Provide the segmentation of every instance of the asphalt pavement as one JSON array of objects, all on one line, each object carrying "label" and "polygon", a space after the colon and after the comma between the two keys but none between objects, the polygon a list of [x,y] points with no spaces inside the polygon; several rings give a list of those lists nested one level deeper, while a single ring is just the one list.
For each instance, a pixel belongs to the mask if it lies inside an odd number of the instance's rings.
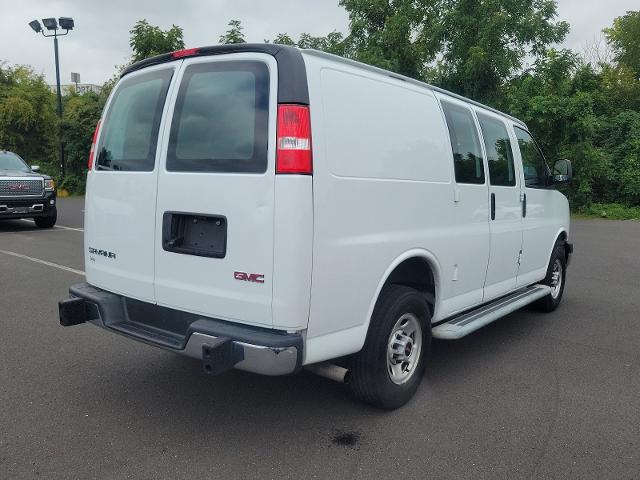
[{"label": "asphalt pavement", "polygon": [[58,324],[57,301],[67,295],[68,285],[83,281],[82,198],[60,199],[58,228],[40,231],[29,221],[0,222],[0,479],[209,479],[220,478],[495,479],[546,478],[569,479],[640,479],[640,222],[577,220],[572,223],[574,254],[561,307],[550,315],[522,309],[459,341],[437,341],[422,386],[411,403],[393,413],[380,411],[354,400],[344,386],[308,373],[272,378],[234,371],[215,378],[204,374],[199,362],[125,339],[87,324],[65,329]]}]

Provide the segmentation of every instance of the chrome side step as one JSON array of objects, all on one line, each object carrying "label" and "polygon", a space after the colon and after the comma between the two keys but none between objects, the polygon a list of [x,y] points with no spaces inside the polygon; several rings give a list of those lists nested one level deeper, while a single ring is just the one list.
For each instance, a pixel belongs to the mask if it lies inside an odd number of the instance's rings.
[{"label": "chrome side step", "polygon": [[435,338],[452,340],[461,338],[498,319],[535,301],[549,294],[551,290],[550,287],[543,285],[534,285],[519,290],[513,293],[465,313],[456,316],[432,329],[432,336]]}]

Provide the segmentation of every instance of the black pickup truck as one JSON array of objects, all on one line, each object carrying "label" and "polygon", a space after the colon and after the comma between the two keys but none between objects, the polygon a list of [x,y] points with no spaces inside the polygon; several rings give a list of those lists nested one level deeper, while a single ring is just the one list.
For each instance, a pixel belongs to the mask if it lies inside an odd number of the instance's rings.
[{"label": "black pickup truck", "polygon": [[19,156],[12,152],[0,150],[0,220],[7,219],[32,218],[38,228],[50,228],[55,225],[57,218],[56,193],[54,181],[49,176],[37,173],[39,168],[35,166],[31,167]]}]

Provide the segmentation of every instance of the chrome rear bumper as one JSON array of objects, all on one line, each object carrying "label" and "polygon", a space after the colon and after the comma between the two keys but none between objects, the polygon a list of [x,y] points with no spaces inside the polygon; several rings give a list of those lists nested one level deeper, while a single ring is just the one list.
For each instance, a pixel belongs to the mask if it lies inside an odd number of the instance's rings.
[{"label": "chrome rear bumper", "polygon": [[138,301],[108,292],[85,283],[70,287],[70,298],[59,302],[60,324],[66,327],[88,322],[138,341],[169,350],[173,352],[202,360],[206,373],[220,373],[230,368],[234,368],[265,375],[284,375],[296,372],[301,368],[303,343],[301,335],[221,321]]},{"label": "chrome rear bumper", "polygon": [[[290,374],[296,371],[298,353],[296,346],[282,347],[273,347],[261,345],[256,345],[244,342],[232,341],[232,343],[238,346],[242,349],[244,358],[233,366],[234,368],[260,374],[273,376]],[[203,348],[213,344],[220,338],[200,333],[192,333],[184,349],[180,353],[200,360],[203,356]]]}]

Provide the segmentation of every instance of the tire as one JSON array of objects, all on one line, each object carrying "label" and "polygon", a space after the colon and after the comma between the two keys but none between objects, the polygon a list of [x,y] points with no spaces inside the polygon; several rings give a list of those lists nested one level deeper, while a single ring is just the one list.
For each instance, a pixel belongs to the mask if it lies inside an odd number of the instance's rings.
[{"label": "tire", "polygon": [[552,252],[545,279],[540,283],[551,287],[553,292],[534,303],[533,307],[538,310],[544,312],[551,312],[555,310],[561,302],[566,282],[566,275],[567,267],[565,247],[563,243],[557,242]]},{"label": "tire", "polygon": [[50,215],[39,217],[35,217],[34,220],[35,223],[38,228],[52,228],[56,224],[57,218],[57,210],[55,207]]},{"label": "tire", "polygon": [[391,285],[383,290],[376,305],[363,349],[352,357],[350,386],[353,393],[360,400],[383,409],[396,409],[407,403],[416,392],[423,376],[431,345],[430,309],[423,295],[414,289],[399,285]]}]

